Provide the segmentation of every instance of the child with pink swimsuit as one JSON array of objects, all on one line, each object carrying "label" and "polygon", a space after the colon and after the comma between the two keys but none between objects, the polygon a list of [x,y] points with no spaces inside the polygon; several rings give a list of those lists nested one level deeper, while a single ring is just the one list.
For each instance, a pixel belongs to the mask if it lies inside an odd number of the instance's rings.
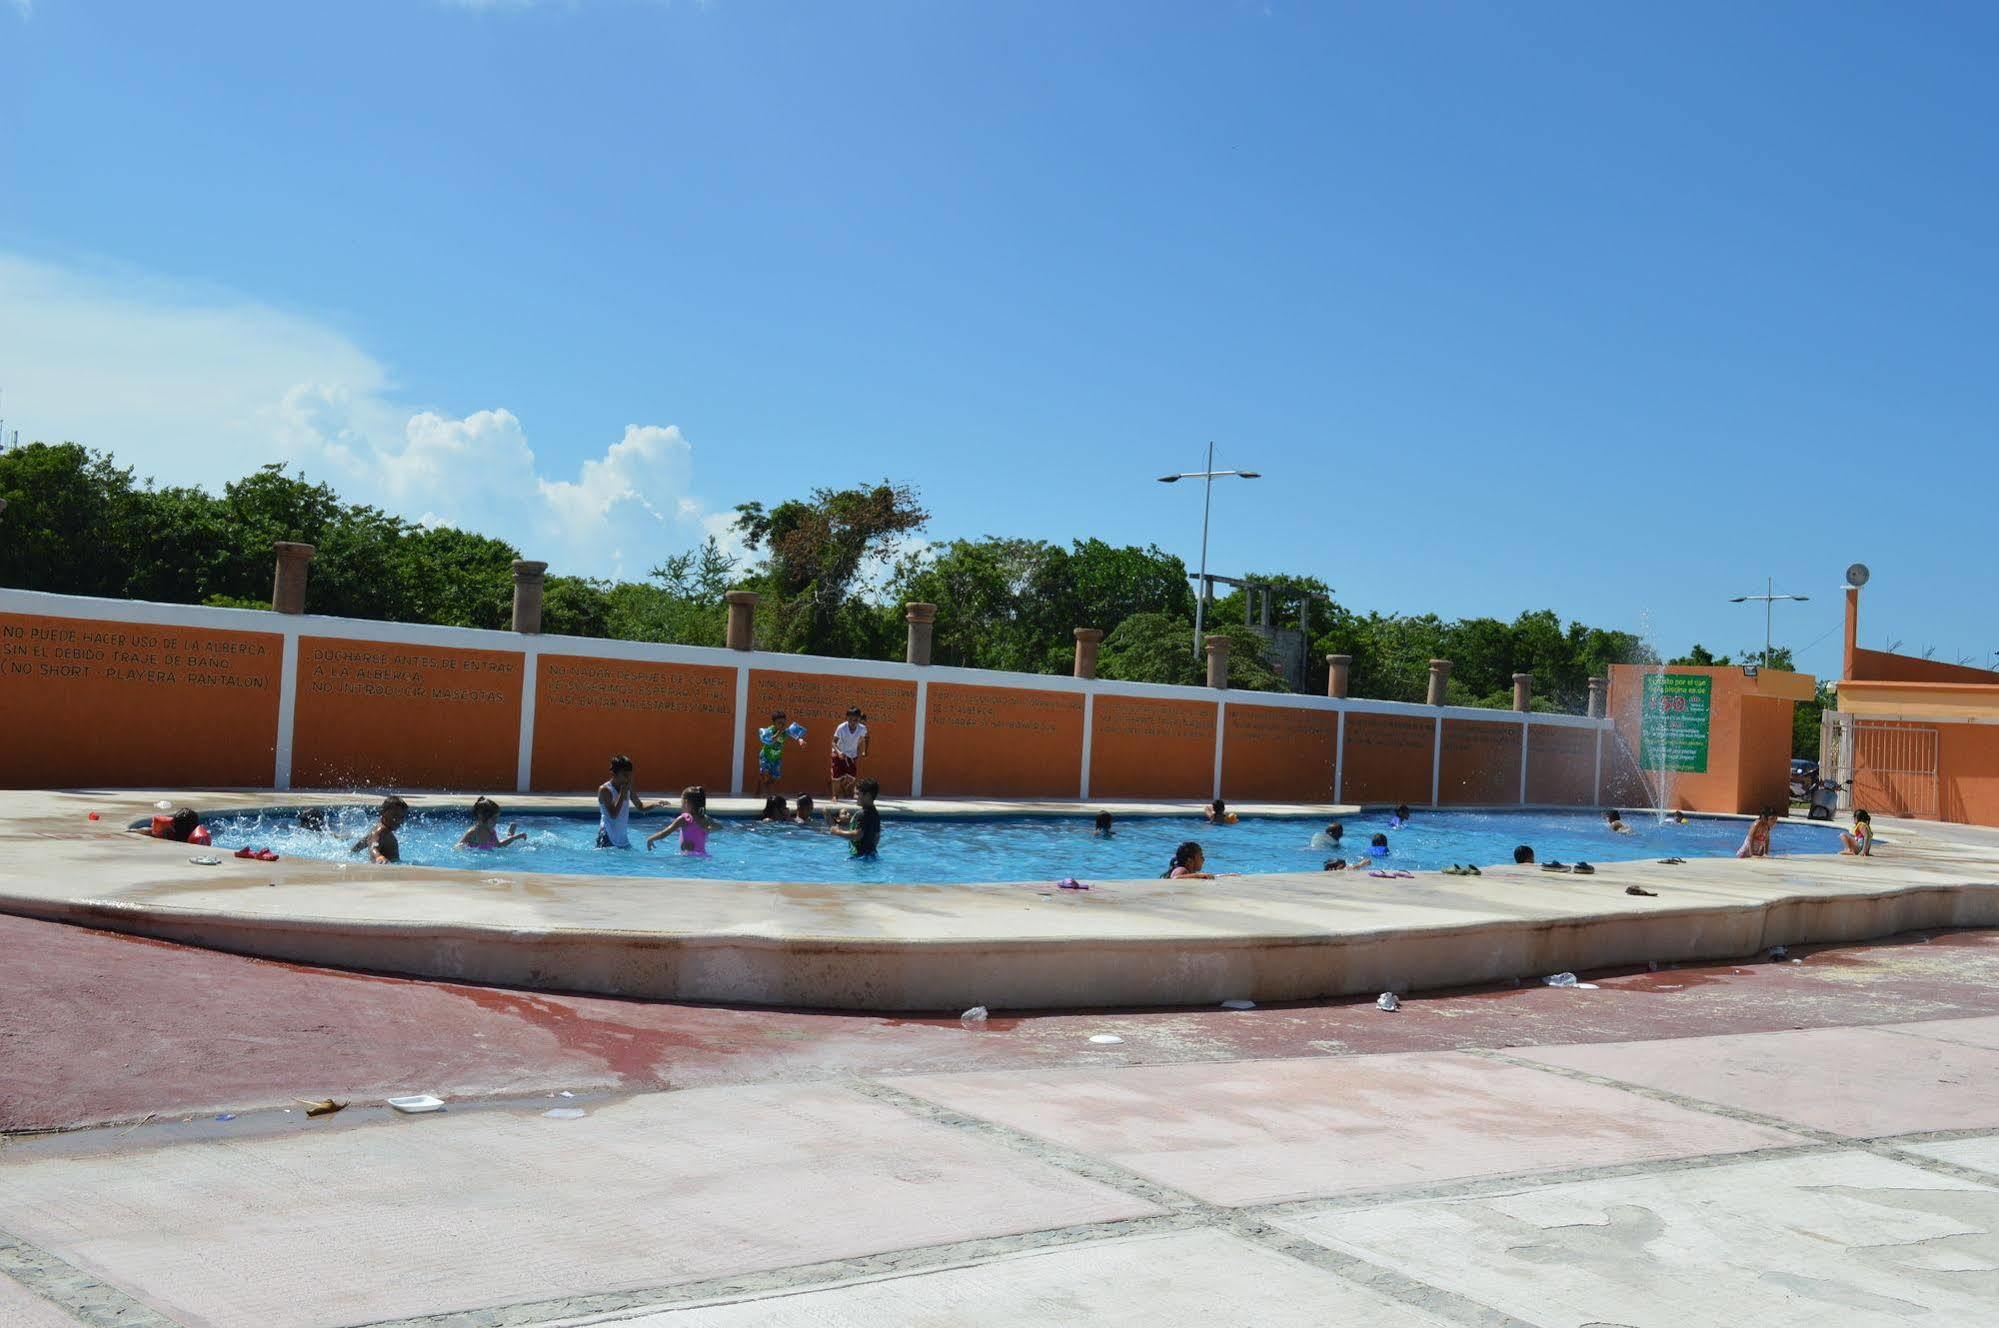
[{"label": "child with pink swimsuit", "polygon": [[682,813],[646,840],[646,848],[650,851],[657,842],[676,832],[680,834],[679,852],[704,858],[708,856],[706,846],[709,832],[721,824],[707,815],[705,787],[691,786],[682,791]]}]

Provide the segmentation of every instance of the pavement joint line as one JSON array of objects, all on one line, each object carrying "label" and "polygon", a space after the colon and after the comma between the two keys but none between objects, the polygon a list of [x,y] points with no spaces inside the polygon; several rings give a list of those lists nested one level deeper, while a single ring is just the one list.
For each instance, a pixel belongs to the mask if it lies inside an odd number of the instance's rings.
[{"label": "pavement joint line", "polygon": [[1782,1131],[1808,1139],[1818,1144],[1854,1148],[1865,1147],[1866,1140],[1743,1109],[1692,1097],[1666,1090],[1600,1075],[1566,1066],[1544,1063],[1490,1049],[1480,1049],[1466,1054],[1625,1092],[1689,1110]]},{"label": "pavement joint line", "polygon": [[1028,1132],[958,1111],[876,1081],[862,1080],[855,1084],[855,1091],[941,1126],[969,1132],[1024,1154],[1040,1162],[1144,1200],[1184,1212],[1206,1226],[1225,1230],[1245,1241],[1372,1290],[1388,1298],[1434,1314],[1441,1312],[1470,1328],[1534,1328],[1467,1298],[1268,1224],[1260,1212],[1271,1205],[1219,1205],[1148,1179],[1123,1167],[1043,1139]]},{"label": "pavement joint line", "polygon": [[8,1232],[0,1231],[0,1275],[6,1276],[90,1328],[183,1328],[182,1324],[47,1251]]},{"label": "pavement joint line", "polygon": [[1531,1324],[1458,1293],[1419,1280],[1398,1271],[1272,1225],[1253,1212],[1235,1211],[1220,1226],[1232,1235],[1270,1251],[1291,1258],[1348,1283],[1361,1286],[1389,1300],[1473,1328],[1538,1328]]},{"label": "pavement joint line", "polygon": [[759,1300],[817,1291],[856,1282],[887,1280],[969,1266],[1007,1255],[1043,1252],[1133,1235],[1166,1234],[1196,1229],[1205,1224],[1193,1213],[1173,1213],[986,1237],[714,1277],[615,1292],[594,1293],[365,1322],[349,1328],[535,1328],[536,1324],[613,1323],[669,1309]]},{"label": "pavement joint line", "polygon": [[1890,1143],[1875,1141],[1864,1150],[1881,1158],[1954,1179],[1976,1183],[1987,1188],[1999,1188],[1999,1173],[1909,1151]]},{"label": "pavement joint line", "polygon": [[973,1134],[1041,1162],[1171,1211],[1217,1211],[1217,1206],[1185,1192],[1144,1177],[1118,1165],[1004,1125],[955,1110],[879,1082],[861,1079],[849,1085],[856,1093],[943,1127]]},{"label": "pavement joint line", "polygon": [[1246,1206],[1238,1211],[1261,1217],[1279,1218],[1382,1207],[1400,1204],[1484,1198],[1561,1185],[1719,1168],[1744,1162],[1813,1157],[1835,1150],[1830,1145],[1814,1142],[1736,1152],[1635,1160],[1627,1162],[1473,1178],[1423,1186],[1363,1191]]}]

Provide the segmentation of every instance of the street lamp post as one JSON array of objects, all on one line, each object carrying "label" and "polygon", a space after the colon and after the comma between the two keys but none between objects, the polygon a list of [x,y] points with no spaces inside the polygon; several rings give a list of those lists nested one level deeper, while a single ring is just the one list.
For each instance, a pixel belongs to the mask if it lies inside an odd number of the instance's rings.
[{"label": "street lamp post", "polygon": [[1211,440],[1208,444],[1206,468],[1202,471],[1158,476],[1158,482],[1170,484],[1183,479],[1199,478],[1204,480],[1204,498],[1199,585],[1193,643],[1193,655],[1197,664],[1201,658],[1205,603],[1209,593],[1209,586],[1206,572],[1209,523],[1213,482],[1214,478],[1235,477],[1249,480],[1261,477],[1258,471],[1214,470],[1214,444]]},{"label": "street lamp post", "polygon": [[1762,596],[1748,595],[1731,597],[1730,603],[1764,602],[1766,606],[1766,643],[1762,659],[1762,668],[1769,669],[1772,646],[1772,619],[1774,602],[1782,600],[1804,602],[1809,600],[1809,596],[1800,594],[1774,594],[1774,578],[1766,578],[1766,594]]}]

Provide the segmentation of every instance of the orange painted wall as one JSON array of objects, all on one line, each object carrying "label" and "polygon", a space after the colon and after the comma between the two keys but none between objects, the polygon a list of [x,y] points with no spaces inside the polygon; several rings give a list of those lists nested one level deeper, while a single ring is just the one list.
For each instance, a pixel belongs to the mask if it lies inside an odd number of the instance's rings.
[{"label": "orange painted wall", "polygon": [[[1668,666],[1669,675],[1705,675],[1712,679],[1707,772],[1673,772],[1669,779],[1671,804],[1682,809],[1715,812],[1755,812],[1767,805],[1787,807],[1793,695],[1811,695],[1810,677],[1773,671],[1752,679],[1735,667]],[[1652,803],[1651,784],[1637,779],[1643,675],[1651,670],[1635,665],[1614,665],[1610,701],[1618,741],[1605,743],[1606,803]],[[1646,779],[1656,784],[1657,773],[1646,772]]]},{"label": "orange painted wall", "polygon": [[1224,716],[1223,797],[1233,800],[1297,802],[1325,802],[1331,799],[1337,748],[1337,716],[1331,713],[1292,708],[1229,703]]},{"label": "orange painted wall", "polygon": [[515,788],[524,658],[517,652],[390,644],[301,636],[291,778],[297,787],[383,786],[493,792]]},{"label": "orange painted wall", "polygon": [[636,787],[665,797],[690,784],[702,784],[713,794],[726,794],[731,787],[736,669],[544,654],[538,660],[531,779],[535,791],[588,791],[606,779],[610,756],[624,753],[634,759]]},{"label": "orange painted wall", "polygon": [[1436,721],[1430,717],[1351,713],[1346,718],[1341,797],[1347,803],[1429,803]]},{"label": "orange painted wall", "polygon": [[861,776],[876,778],[884,796],[909,796],[913,761],[916,684],[911,682],[751,669],[748,714],[739,719],[746,731],[743,774],[746,792],[757,787],[757,730],[768,725],[770,713],[780,710],[809,731],[804,746],[788,746],[781,786],[787,798],[804,791],[824,800],[829,790],[831,736],[849,706],[857,705],[865,712],[869,733],[869,758],[861,764]]},{"label": "orange painted wall", "polygon": [[1591,805],[1596,799],[1594,788],[1596,749],[1596,729],[1537,725],[1530,728],[1528,739],[1529,758],[1526,800],[1531,803],[1564,806]]},{"label": "orange painted wall", "polygon": [[1080,694],[1024,689],[930,683],[926,694],[924,789],[926,796],[1077,797],[1081,788],[1084,699]]},{"label": "orange painted wall", "polygon": [[1984,825],[1999,825],[1999,725],[1939,724],[1939,799],[1945,820]]},{"label": "orange painted wall", "polygon": [[1090,793],[1096,797],[1185,798],[1205,800],[1212,795],[1216,708],[1212,702],[1099,695],[1094,700]]},{"label": "orange painted wall", "polygon": [[1520,763],[1522,740],[1521,724],[1516,721],[1479,721],[1447,718],[1444,722],[1440,758],[1438,798],[1441,804],[1497,804],[1518,803],[1521,794]]},{"label": "orange painted wall", "polygon": [[269,785],[273,777],[283,639],[275,634],[158,626],[34,615],[0,614],[0,788],[106,785],[201,788]]},{"label": "orange painted wall", "polygon": [[1790,806],[1789,762],[1791,758],[1794,707],[1790,701],[1754,696],[1742,697],[1737,756],[1738,786],[1737,802],[1741,810],[1758,811],[1767,806],[1783,812]]}]

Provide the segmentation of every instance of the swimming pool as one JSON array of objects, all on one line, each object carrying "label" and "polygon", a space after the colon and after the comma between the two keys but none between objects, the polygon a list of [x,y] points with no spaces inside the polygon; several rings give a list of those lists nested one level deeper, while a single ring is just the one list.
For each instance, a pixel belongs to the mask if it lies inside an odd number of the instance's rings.
[{"label": "swimming pool", "polygon": [[[1392,848],[1382,867],[1432,871],[1455,863],[1510,864],[1515,844],[1530,844],[1541,861],[1577,862],[1733,855],[1747,829],[1745,821],[1695,819],[1677,827],[1634,813],[1629,835],[1609,832],[1599,813],[1420,811],[1410,825],[1388,832],[1386,812],[1343,817],[1344,839],[1338,850],[1325,847],[1323,821],[1249,816],[1236,826],[1209,827],[1198,816],[1121,818],[1111,839],[1096,837],[1087,816],[900,817],[886,809],[880,857],[856,861],[844,842],[817,830],[727,817],[709,839],[711,857],[679,854],[672,839],[647,853],[642,839],[678,809],[662,817],[634,816],[631,850],[597,850],[595,813],[502,816],[501,830],[514,821],[530,838],[505,849],[469,852],[455,846],[470,821],[467,811],[426,808],[414,812],[400,834],[404,863],[475,870],[659,877],[692,876],[751,881],[923,883],[1159,877],[1177,845],[1188,838],[1204,844],[1209,871],[1252,873],[1318,871],[1329,856],[1362,857],[1371,834],[1387,831]],[[210,817],[218,851],[265,845],[285,856],[358,863],[347,847],[374,822],[370,807],[328,809],[326,831],[303,829],[293,808]],[[1837,852],[1837,831],[1827,825],[1785,821],[1774,830],[1773,849],[1778,854]]]}]

